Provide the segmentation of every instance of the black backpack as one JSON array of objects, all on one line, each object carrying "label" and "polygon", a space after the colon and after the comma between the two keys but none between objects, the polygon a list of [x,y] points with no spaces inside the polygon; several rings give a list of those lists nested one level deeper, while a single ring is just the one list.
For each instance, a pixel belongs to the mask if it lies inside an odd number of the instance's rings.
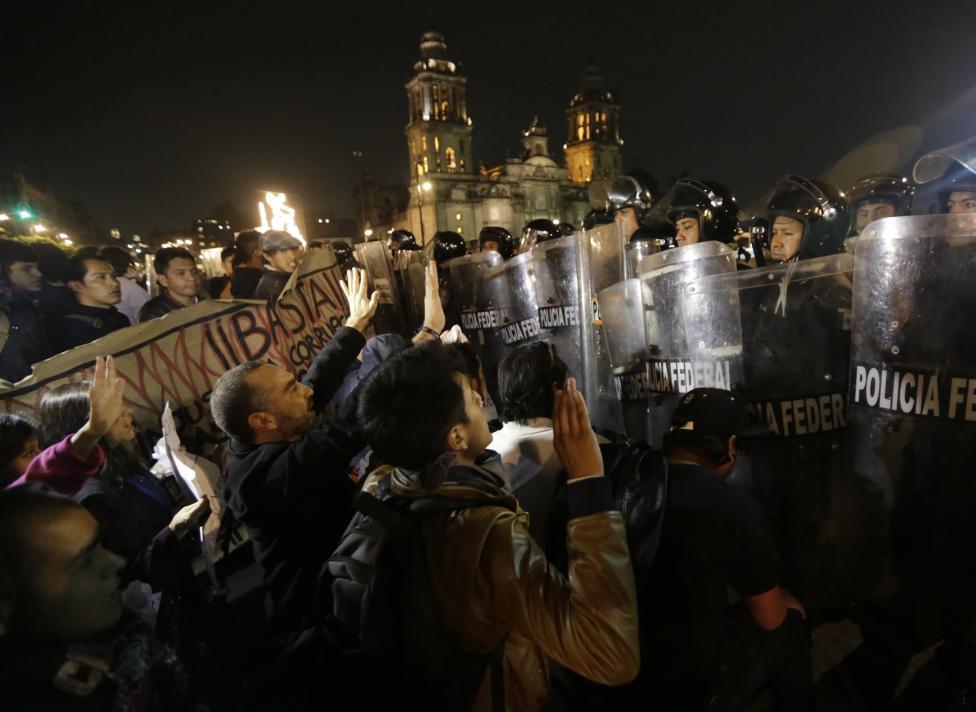
[{"label": "black backpack", "polygon": [[355,683],[357,706],[363,709],[469,710],[485,671],[490,669],[493,710],[505,710],[503,662],[505,649],[505,638],[483,656],[463,651],[443,625],[434,602],[428,572],[422,522],[428,517],[483,505],[478,501],[431,498],[406,501],[391,496],[386,479],[375,497],[364,492],[356,499],[356,514],[320,578],[320,588],[331,583],[331,599],[343,643],[338,667],[346,677],[345,684]]}]

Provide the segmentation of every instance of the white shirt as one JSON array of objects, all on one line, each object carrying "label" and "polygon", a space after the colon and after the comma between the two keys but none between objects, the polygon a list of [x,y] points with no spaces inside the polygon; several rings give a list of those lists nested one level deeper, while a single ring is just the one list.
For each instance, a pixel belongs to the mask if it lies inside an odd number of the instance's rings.
[{"label": "white shirt", "polygon": [[136,324],[138,321],[138,314],[141,308],[149,299],[148,293],[141,287],[126,277],[119,277],[118,279],[120,286],[121,300],[115,307],[128,318],[131,324]]},{"label": "white shirt", "polygon": [[563,468],[553,446],[553,422],[551,418],[530,418],[524,425],[516,422],[506,422],[501,429],[493,433],[493,438],[488,447],[500,455],[510,487],[513,491],[540,473],[550,476],[558,474]]}]

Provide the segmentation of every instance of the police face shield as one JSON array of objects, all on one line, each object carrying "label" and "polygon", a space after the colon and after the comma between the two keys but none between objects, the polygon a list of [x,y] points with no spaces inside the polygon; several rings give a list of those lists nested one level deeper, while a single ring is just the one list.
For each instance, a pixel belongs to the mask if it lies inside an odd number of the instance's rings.
[{"label": "police face shield", "polygon": [[769,243],[771,256],[774,262],[784,262],[797,259],[808,259],[841,252],[850,227],[850,215],[847,203],[842,193],[830,195],[819,185],[812,180],[799,176],[789,175],[782,178],[761,200],[755,212],[768,220],[770,225]]},{"label": "police face shield", "polygon": [[742,345],[740,332],[738,293],[704,293],[698,284],[705,276],[734,274],[736,270],[735,254],[723,244],[712,241],[661,252],[642,261],[640,278],[644,310],[646,366],[646,387],[649,393],[649,428],[652,444],[659,446],[663,435],[670,427],[670,416],[680,395],[698,387],[730,388],[739,378]]},{"label": "police face shield", "polygon": [[394,272],[398,291],[402,296],[406,326],[406,333],[411,334],[416,332],[423,324],[424,310],[424,298],[426,287],[426,270],[429,259],[427,250],[405,250],[401,249],[393,256]]},{"label": "police face shield", "polygon": [[807,604],[838,605],[849,603],[864,586],[863,518],[859,510],[867,491],[851,472],[850,437],[846,398],[850,358],[851,300],[853,257],[841,254],[704,278],[697,287],[716,302],[735,301],[739,303],[742,343],[740,376],[733,388],[745,399],[752,422],[766,429],[769,436],[750,443],[747,456],[739,458],[731,482],[748,490],[765,509],[784,559],[784,584]]},{"label": "police face shield", "polygon": [[852,186],[847,192],[852,214],[851,236],[857,236],[873,221],[889,217],[901,216],[910,214],[913,200],[916,192],[914,184],[905,177],[892,174],[878,174],[864,177]]},{"label": "police face shield", "polygon": [[962,214],[976,212],[976,136],[957,144],[931,152],[919,159],[914,168],[913,174],[916,182],[930,190],[934,187],[936,203],[934,211],[955,214]]},{"label": "police face shield", "polygon": [[645,336],[645,324],[643,286],[638,278],[630,278],[601,290],[597,297],[609,358],[609,365],[612,370],[615,394],[620,404],[624,432],[627,436],[647,442],[653,437],[648,428],[648,399],[646,363],[647,340]]},{"label": "police face shield", "polygon": [[385,245],[380,240],[355,245],[354,252],[356,259],[366,271],[371,290],[379,293],[379,305],[373,320],[377,334],[392,333],[401,333],[405,331],[405,316],[401,309],[403,302],[398,292],[392,261]]}]

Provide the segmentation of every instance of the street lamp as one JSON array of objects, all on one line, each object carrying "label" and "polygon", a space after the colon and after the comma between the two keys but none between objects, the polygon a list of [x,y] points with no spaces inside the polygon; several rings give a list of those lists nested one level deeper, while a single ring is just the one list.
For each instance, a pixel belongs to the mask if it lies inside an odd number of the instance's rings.
[{"label": "street lamp", "polygon": [[429,181],[425,181],[417,184],[418,198],[418,207],[421,237],[421,245],[426,244],[423,216],[423,193],[431,190],[432,186]]}]

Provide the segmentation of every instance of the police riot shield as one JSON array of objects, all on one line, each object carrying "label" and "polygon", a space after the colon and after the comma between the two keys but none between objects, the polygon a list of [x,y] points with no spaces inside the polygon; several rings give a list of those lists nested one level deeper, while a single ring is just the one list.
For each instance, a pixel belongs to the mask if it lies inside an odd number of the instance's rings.
[{"label": "police riot shield", "polygon": [[404,314],[405,331],[406,335],[412,335],[423,325],[424,309],[424,300],[426,285],[426,269],[429,258],[426,252],[418,250],[405,250],[401,249],[394,255],[394,274],[398,291],[401,296]]},{"label": "police riot shield", "polygon": [[900,597],[916,610],[924,610],[926,601],[939,607],[942,621],[959,629],[936,631],[936,637],[972,639],[976,632],[973,552],[976,548],[976,476],[976,311],[973,299],[973,276],[976,272],[976,214],[887,218],[871,223],[858,240],[854,261],[853,329],[849,396],[855,441],[854,470],[872,496],[870,509],[859,514],[868,517],[870,541],[878,551],[890,545],[885,562],[874,565],[872,583],[892,580],[899,585]]},{"label": "police riot shield", "polygon": [[651,440],[648,430],[648,396],[646,376],[646,348],[643,285],[639,279],[633,277],[601,290],[598,295],[598,305],[603,324],[603,333],[606,339],[609,359],[623,420],[623,433],[629,437],[645,441]]},{"label": "police riot shield", "polygon": [[379,305],[373,319],[373,323],[377,334],[392,333],[405,333],[406,329],[402,309],[402,299],[398,296],[392,261],[385,244],[380,241],[372,241],[358,244],[354,246],[356,258],[366,271],[371,289],[380,293]]},{"label": "police riot shield", "polygon": [[496,398],[494,375],[502,355],[498,340],[493,337],[493,331],[496,325],[495,317],[484,278],[486,272],[502,264],[503,260],[499,253],[488,251],[458,257],[446,262],[441,268],[448,281],[451,299],[458,313],[458,321],[481,362],[492,399]]},{"label": "police riot shield", "polygon": [[624,279],[624,240],[617,223],[600,225],[591,230],[584,230],[579,233],[578,264],[581,299],[581,348],[585,377],[583,392],[586,398],[592,424],[598,430],[610,435],[625,433],[623,416],[614,381],[597,295],[602,290]]},{"label": "police riot shield", "polygon": [[581,352],[580,295],[577,256],[579,240],[577,234],[539,243],[531,250],[539,325],[542,337],[554,345],[558,356],[566,363],[569,373],[578,380],[583,393],[588,375],[585,371]]},{"label": "police riot shield", "polygon": [[861,531],[870,513],[851,471],[850,440],[845,403],[850,354],[852,255],[838,254],[703,279],[697,288],[717,300],[738,300],[741,312],[742,354],[741,379],[733,379],[733,387],[746,401],[751,419],[766,435],[746,443],[731,480],[751,492],[764,508],[783,559],[784,585],[808,605],[840,605],[855,599],[865,572]]},{"label": "police riot shield", "polygon": [[625,278],[637,278],[640,272],[639,265],[646,258],[661,251],[662,247],[660,242],[652,240],[640,240],[638,241],[632,241],[627,244],[625,250],[626,257],[625,264]]},{"label": "police riot shield", "polygon": [[648,432],[651,444],[660,446],[663,435],[670,427],[670,419],[680,395],[699,387],[730,388],[741,375],[742,340],[740,331],[738,294],[734,290],[706,292],[701,289],[700,281],[710,275],[734,275],[736,270],[735,254],[723,244],[714,241],[699,243],[661,252],[642,260],[640,280],[643,286],[646,350],[646,387],[649,393]]}]

